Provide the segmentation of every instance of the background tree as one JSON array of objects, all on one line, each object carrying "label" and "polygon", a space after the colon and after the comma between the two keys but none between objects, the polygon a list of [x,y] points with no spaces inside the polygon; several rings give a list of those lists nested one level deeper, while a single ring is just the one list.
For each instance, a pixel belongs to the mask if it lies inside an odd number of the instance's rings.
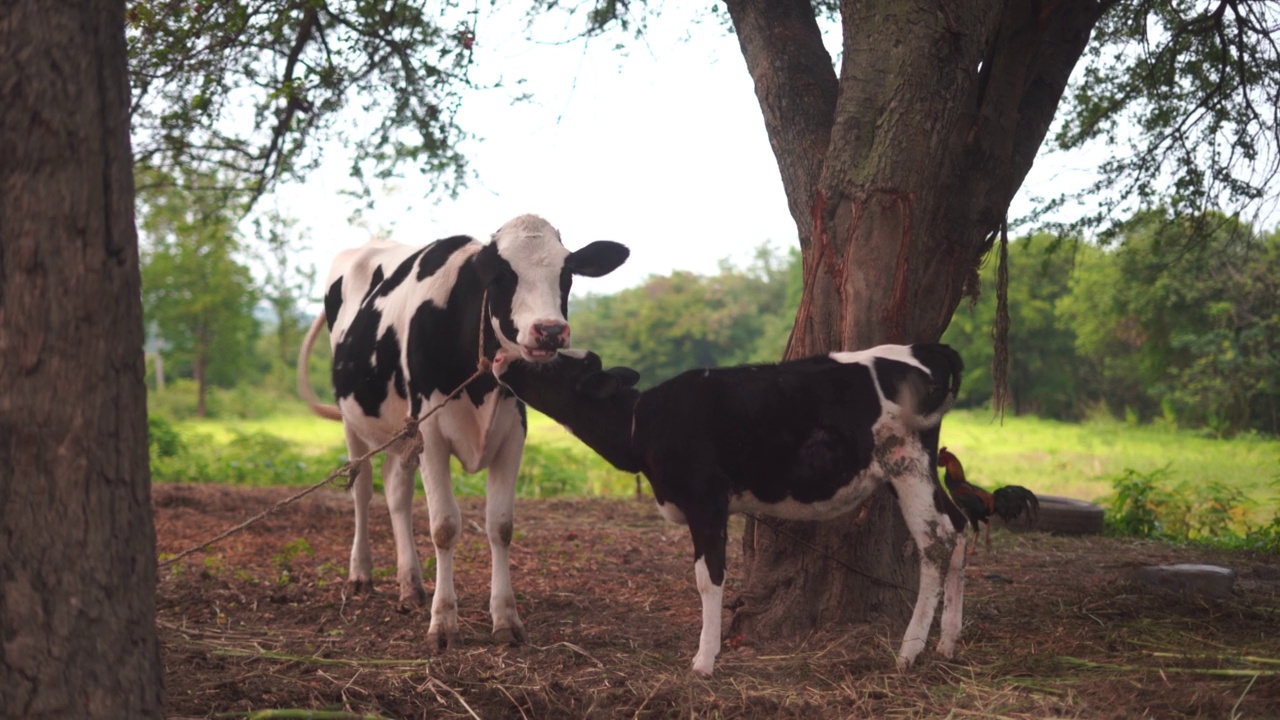
[{"label": "background tree", "polygon": [[[1080,255],[1102,253],[1096,246],[1063,241],[1047,233],[1012,240],[1008,246],[1009,378],[1009,408],[1016,414],[1032,414],[1064,420],[1080,419],[1085,408],[1079,399],[1088,391],[1075,350],[1075,329],[1065,321],[1059,308],[1071,290],[1072,272]],[[957,405],[961,407],[979,407],[991,405],[994,391],[992,330],[996,317],[996,263],[992,259],[980,271],[982,293],[958,308],[941,340],[955,346],[965,360],[966,370]]]},{"label": "background tree", "polygon": [[297,264],[295,260],[305,249],[305,236],[296,235],[296,219],[283,217],[276,213],[271,213],[255,220],[256,236],[265,247],[256,253],[264,277],[260,284],[262,298],[269,304],[274,314],[276,343],[274,356],[284,366],[291,369],[295,365],[301,336],[310,318],[302,317],[301,304],[311,297],[316,278],[316,268],[312,265]]},{"label": "background tree", "polygon": [[704,276],[682,271],[666,276],[651,276],[641,286],[606,296],[590,296],[573,308],[576,341],[606,357],[625,362],[641,373],[643,386],[650,386],[687,369],[776,360],[785,347],[800,292],[798,253],[779,254],[767,246],[761,246],[748,268],[737,268],[723,261],[718,275]]},{"label": "background tree", "polygon": [[1065,319],[1078,329],[1077,351],[1096,376],[1098,398],[1107,401],[1113,412],[1143,419],[1160,416],[1181,426],[1208,427],[1220,435],[1251,428],[1275,433],[1280,352],[1274,331],[1280,324],[1280,307],[1276,234],[1260,235],[1247,225],[1215,213],[1174,220],[1166,211],[1143,212],[1118,229],[1116,249],[1083,263],[1064,307]]},{"label": "background tree", "polygon": [[155,545],[150,500],[142,347],[143,329],[130,155],[123,1],[0,0],[0,528],[0,631],[5,643],[0,658],[0,708],[5,716],[29,718],[159,718],[163,709],[162,673],[154,621]]},{"label": "background tree", "polygon": [[196,416],[206,417],[208,384],[233,385],[240,379],[250,355],[259,324],[253,315],[258,296],[249,268],[239,260],[242,251],[234,229],[238,215],[236,204],[220,194],[192,192],[173,182],[160,182],[144,194],[142,227],[146,237],[142,258],[143,301],[146,318],[153,323],[166,344],[171,375],[188,371],[197,383]]}]

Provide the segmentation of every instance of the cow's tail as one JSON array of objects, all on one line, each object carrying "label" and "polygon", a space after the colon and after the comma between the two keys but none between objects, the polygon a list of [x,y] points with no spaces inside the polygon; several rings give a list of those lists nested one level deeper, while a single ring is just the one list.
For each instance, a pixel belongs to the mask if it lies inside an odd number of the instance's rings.
[{"label": "cow's tail", "polygon": [[910,430],[918,432],[938,427],[943,417],[955,402],[960,386],[963,363],[958,353],[946,344],[932,343],[911,345],[912,354],[929,372],[912,372],[903,384],[898,402],[906,411],[903,421]]},{"label": "cow's tail", "polygon": [[312,348],[325,322],[324,314],[318,316],[309,329],[300,348],[297,364],[298,392],[301,397],[315,414],[323,418],[334,420],[342,420],[341,412],[336,405],[322,403],[316,395],[309,378],[309,356]]}]

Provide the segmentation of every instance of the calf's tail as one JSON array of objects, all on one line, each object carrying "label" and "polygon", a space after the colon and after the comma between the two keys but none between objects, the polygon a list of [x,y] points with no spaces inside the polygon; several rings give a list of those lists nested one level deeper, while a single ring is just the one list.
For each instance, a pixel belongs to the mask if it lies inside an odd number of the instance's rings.
[{"label": "calf's tail", "polygon": [[297,365],[298,391],[301,397],[315,414],[323,418],[334,420],[342,420],[341,412],[336,405],[322,403],[316,395],[309,378],[309,354],[325,322],[324,314],[317,316],[309,329],[300,349]]}]

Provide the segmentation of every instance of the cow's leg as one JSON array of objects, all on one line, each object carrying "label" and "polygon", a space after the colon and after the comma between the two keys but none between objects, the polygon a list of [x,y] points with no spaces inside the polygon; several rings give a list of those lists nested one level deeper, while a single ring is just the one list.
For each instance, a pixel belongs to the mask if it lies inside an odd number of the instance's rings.
[{"label": "cow's leg", "polygon": [[693,660],[692,669],[694,673],[705,676],[711,676],[721,644],[721,631],[726,561],[727,507],[704,513],[702,507],[692,513],[686,512],[694,546],[695,564],[695,577],[702,604],[702,628],[699,641],[699,649]]},{"label": "cow's leg", "polygon": [[518,429],[508,436],[490,464],[486,492],[486,529],[491,551],[492,567],[490,609],[493,626],[493,638],[497,643],[512,644],[524,642],[526,637],[517,609],[511,581],[510,564],[510,545],[513,533],[514,507],[517,477],[524,444],[523,430]]},{"label": "cow's leg", "polygon": [[[371,462],[367,460],[359,464],[351,492],[354,508],[354,529],[348,577],[348,587],[353,594],[372,590],[372,558],[369,544],[368,511],[372,492],[371,473]],[[344,424],[349,458],[353,460],[362,456],[369,450],[369,445]]]},{"label": "cow's leg", "polygon": [[424,447],[420,463],[428,506],[431,535],[436,555],[436,578],[427,639],[429,648],[434,651],[443,651],[458,645],[460,640],[456,595],[453,580],[454,552],[461,529],[461,513],[454,496],[449,466],[449,451],[442,438],[432,432],[423,432]]},{"label": "cow's leg", "polygon": [[427,594],[423,584],[421,567],[416,549],[412,519],[414,492],[414,473],[416,469],[416,458],[405,459],[397,446],[392,446],[384,457],[382,468],[385,494],[392,526],[397,558],[397,577],[399,588],[399,602],[403,608],[426,606]]},{"label": "cow's leg", "polygon": [[[962,592],[964,557],[964,541],[959,538],[953,522],[944,511],[946,499],[935,495],[936,482],[931,482],[927,474],[927,464],[908,457],[895,457],[898,472],[892,473],[891,480],[897,493],[902,514],[920,554],[920,573],[918,597],[896,661],[900,670],[909,667],[924,648],[943,589],[942,585],[944,572],[948,575],[948,589]],[[944,619],[944,625],[958,635],[961,603],[953,598],[948,608],[957,615]],[[955,636],[944,637],[941,646],[945,654],[948,647],[954,652]],[[955,554],[958,548],[961,554],[958,561]],[[953,569],[959,570],[953,577]]]}]

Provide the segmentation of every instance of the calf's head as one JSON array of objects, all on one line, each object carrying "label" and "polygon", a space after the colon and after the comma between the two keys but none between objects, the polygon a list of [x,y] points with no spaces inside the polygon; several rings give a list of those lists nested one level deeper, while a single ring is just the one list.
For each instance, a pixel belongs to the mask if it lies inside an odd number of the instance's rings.
[{"label": "calf's head", "polygon": [[574,252],[568,251],[562,244],[559,232],[547,221],[535,215],[522,215],[504,224],[492,237],[492,241],[476,255],[475,266],[487,289],[491,322],[502,348],[510,354],[532,362],[545,362],[555,357],[557,350],[570,346],[570,327],[567,319],[569,295],[573,276],[600,277],[619,267],[630,254],[624,245],[609,241],[596,241]]},{"label": "calf's head", "polygon": [[592,352],[583,350],[564,350],[556,355],[553,361],[537,365],[519,361],[503,352],[499,352],[493,363],[493,371],[497,379],[531,407],[562,423],[572,425],[581,418],[590,416],[592,404],[608,402],[622,391],[635,385],[640,375],[632,368],[616,367],[604,370],[599,356]]}]

